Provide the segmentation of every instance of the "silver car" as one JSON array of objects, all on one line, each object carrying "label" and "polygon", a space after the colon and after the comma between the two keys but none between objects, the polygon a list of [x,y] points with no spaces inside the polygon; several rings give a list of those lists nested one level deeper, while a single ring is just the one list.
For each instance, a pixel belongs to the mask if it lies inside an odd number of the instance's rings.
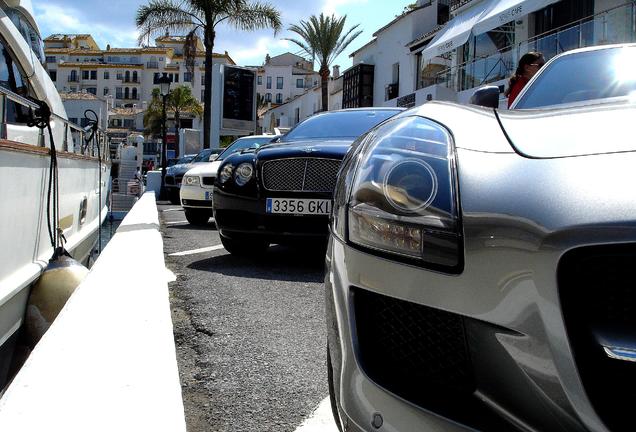
[{"label": "silver car", "polygon": [[552,59],[528,85],[511,111],[433,102],[399,114],[357,140],[344,162],[335,192],[326,275],[329,386],[334,414],[342,431],[635,431],[633,409],[636,399],[636,104],[636,46],[626,45],[574,51]]}]

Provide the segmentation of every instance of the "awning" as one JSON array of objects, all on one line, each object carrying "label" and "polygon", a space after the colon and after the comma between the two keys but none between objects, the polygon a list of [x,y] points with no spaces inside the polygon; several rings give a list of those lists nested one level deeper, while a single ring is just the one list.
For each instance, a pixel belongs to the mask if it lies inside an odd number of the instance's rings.
[{"label": "awning", "polygon": [[423,58],[429,60],[437,56],[444,54],[457,48],[467,42],[474,27],[481,18],[499,2],[496,0],[483,0],[460,14],[448,22],[444,27],[422,52]]},{"label": "awning", "polygon": [[489,31],[495,28],[520,18],[556,2],[560,0],[501,0],[495,2],[490,9],[483,14],[473,28],[473,34],[478,35]]}]

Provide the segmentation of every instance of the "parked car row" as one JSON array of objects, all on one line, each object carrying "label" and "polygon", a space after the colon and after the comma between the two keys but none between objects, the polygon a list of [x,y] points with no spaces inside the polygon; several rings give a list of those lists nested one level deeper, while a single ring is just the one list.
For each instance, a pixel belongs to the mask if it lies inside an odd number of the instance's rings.
[{"label": "parked car row", "polygon": [[[631,122],[636,116],[636,44],[570,51],[549,61],[521,92],[511,111],[434,101],[407,111],[394,108],[369,108],[323,113],[306,120],[272,143],[227,154],[213,167],[205,189],[224,246],[231,254],[261,254],[270,243],[328,242],[326,261],[327,367],[333,415],[340,431],[370,431],[380,430],[495,431],[515,430],[632,431],[631,407],[636,399],[636,251],[636,149]],[[203,185],[203,175],[191,170],[194,179],[189,186]],[[183,189],[182,204],[193,198]]]}]

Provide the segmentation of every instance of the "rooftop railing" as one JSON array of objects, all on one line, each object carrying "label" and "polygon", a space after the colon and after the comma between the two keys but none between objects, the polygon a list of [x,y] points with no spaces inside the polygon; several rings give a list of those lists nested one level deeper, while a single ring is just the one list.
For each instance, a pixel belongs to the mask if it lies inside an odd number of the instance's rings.
[{"label": "rooftop railing", "polygon": [[504,48],[489,56],[475,59],[444,70],[438,73],[433,81],[459,92],[505,79],[513,74],[518,60],[525,52],[538,51],[543,54],[546,61],[559,54],[570,50],[584,47],[608,44],[632,42],[636,41],[636,2],[630,2],[533,37],[517,44]]}]

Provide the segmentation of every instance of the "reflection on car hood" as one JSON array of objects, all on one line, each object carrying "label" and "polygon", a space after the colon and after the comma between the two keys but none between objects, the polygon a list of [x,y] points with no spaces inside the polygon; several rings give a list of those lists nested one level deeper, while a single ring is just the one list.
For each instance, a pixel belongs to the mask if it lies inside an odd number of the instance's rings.
[{"label": "reflection on car hood", "polygon": [[342,158],[346,154],[354,140],[352,139],[342,139],[340,140],[327,140],[325,141],[313,140],[293,142],[277,143],[261,147],[255,151],[256,157],[260,160],[275,159],[283,157],[315,157]]},{"label": "reflection on car hood", "polygon": [[196,163],[192,163],[175,165],[169,168],[166,172],[166,174],[171,175],[177,176],[179,175],[183,175],[189,170],[196,166],[203,165],[208,163],[210,162],[198,162]]},{"label": "reflection on car hood", "polygon": [[216,176],[219,168],[222,163],[221,159],[208,163],[197,163],[194,167],[187,171],[186,175],[209,176]]},{"label": "reflection on car hood", "polygon": [[634,127],[632,123],[636,117],[636,106],[628,103],[602,104],[573,108],[508,111],[499,112],[501,125],[511,143],[518,152],[529,157],[538,158],[549,158],[636,151],[636,140],[633,139]]}]

